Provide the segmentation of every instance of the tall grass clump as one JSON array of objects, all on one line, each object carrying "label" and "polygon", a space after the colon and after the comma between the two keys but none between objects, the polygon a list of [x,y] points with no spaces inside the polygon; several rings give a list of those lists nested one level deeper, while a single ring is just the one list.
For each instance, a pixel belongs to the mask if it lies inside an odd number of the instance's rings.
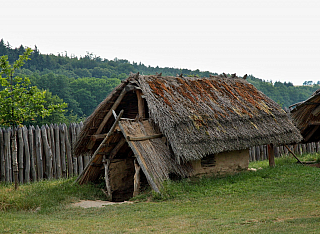
[{"label": "tall grass clump", "polygon": [[57,209],[63,206],[68,203],[82,199],[95,199],[104,197],[103,193],[95,186],[91,184],[84,185],[80,186],[76,184],[72,184],[75,178],[71,178],[69,179],[45,180],[38,182],[20,185],[18,190],[14,190],[14,185],[10,184],[0,184],[0,211],[13,210],[30,210],[39,209],[44,210]]}]

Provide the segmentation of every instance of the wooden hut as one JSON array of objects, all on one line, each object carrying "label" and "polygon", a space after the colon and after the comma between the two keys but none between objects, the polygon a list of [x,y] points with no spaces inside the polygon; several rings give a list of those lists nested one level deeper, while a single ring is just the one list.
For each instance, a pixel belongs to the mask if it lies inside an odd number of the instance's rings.
[{"label": "wooden hut", "polygon": [[268,144],[276,145],[293,143],[301,140],[300,134],[281,107],[242,78],[211,77],[207,78],[189,77],[163,77],[159,75],[144,76],[137,74],[131,76],[125,80],[103,101],[86,121],[75,146],[75,154],[79,155],[90,152],[94,155],[92,159],[78,179],[80,184],[97,179],[102,173],[105,177],[108,195],[114,200],[126,199],[138,193],[140,182],[147,181],[156,192],[160,191],[161,183],[172,176],[186,177],[195,175],[231,173],[248,168],[249,148],[253,146]]},{"label": "wooden hut", "polygon": [[297,103],[291,106],[290,107],[290,113],[294,123],[300,131],[303,138],[303,143],[318,142],[320,139],[320,89],[313,93],[311,97],[306,100],[302,102]]}]

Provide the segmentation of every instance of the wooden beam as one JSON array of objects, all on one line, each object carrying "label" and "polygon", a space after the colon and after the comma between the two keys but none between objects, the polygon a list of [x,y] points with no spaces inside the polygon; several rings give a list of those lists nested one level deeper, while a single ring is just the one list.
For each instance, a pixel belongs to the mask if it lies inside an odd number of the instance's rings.
[{"label": "wooden beam", "polygon": [[137,161],[137,159],[135,159],[134,162],[135,169],[134,182],[134,186],[133,197],[137,196],[139,194],[140,190],[140,166]]},{"label": "wooden beam", "polygon": [[138,102],[138,110],[139,118],[143,119],[144,117],[145,119],[145,109],[144,100],[142,98],[142,91],[140,89],[136,89],[136,93]]},{"label": "wooden beam", "polygon": [[[100,134],[105,125],[111,116],[112,114],[112,110],[115,110],[119,105],[122,100],[127,92],[134,90],[134,86],[130,85],[127,85],[122,91],[117,99],[102,121],[99,126],[97,130],[94,135]],[[88,149],[92,149],[95,143],[95,141],[90,141],[88,145],[87,146]]]},{"label": "wooden beam", "polygon": [[275,166],[274,155],[274,148],[273,144],[269,144],[268,147],[268,153],[269,165],[270,167],[274,167]]},{"label": "wooden beam", "polygon": [[318,129],[320,125],[316,125],[307,135],[304,140],[305,142],[309,141],[309,140],[312,136]]},{"label": "wooden beam", "polygon": [[127,140],[130,141],[142,141],[156,138],[160,138],[163,137],[163,134],[156,134],[154,135],[147,136],[137,137],[127,136]]},{"label": "wooden beam", "polygon": [[303,164],[299,159],[291,150],[286,144],[285,146],[292,155],[296,158],[299,163],[303,165]]},{"label": "wooden beam", "polygon": [[110,183],[109,177],[109,173],[110,159],[106,159],[104,156],[102,161],[104,165],[105,171],[105,181],[107,192],[107,196],[108,194],[107,198],[108,200],[112,201],[112,193]]},{"label": "wooden beam", "polygon": [[95,158],[98,154],[100,150],[104,145],[107,140],[112,134],[116,127],[120,119],[123,114],[124,110],[121,110],[121,111],[117,117],[114,123],[110,129],[107,135],[96,150],[93,155],[91,159],[84,169],[78,177],[75,182],[75,183],[79,182],[81,178],[88,169],[94,160]]},{"label": "wooden beam", "polygon": [[113,159],[118,152],[126,142],[126,139],[124,138],[122,138],[110,153],[109,155],[109,159]]},{"label": "wooden beam", "polygon": [[320,125],[320,122],[318,121],[312,121],[308,124],[311,126],[312,125]]}]

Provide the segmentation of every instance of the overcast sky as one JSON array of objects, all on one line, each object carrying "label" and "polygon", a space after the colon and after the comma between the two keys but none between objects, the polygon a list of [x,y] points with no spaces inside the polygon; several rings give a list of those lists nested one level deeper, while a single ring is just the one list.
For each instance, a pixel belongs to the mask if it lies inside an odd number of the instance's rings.
[{"label": "overcast sky", "polygon": [[204,0],[138,0],[132,1],[114,0],[11,0],[1,1],[0,28],[0,37],[9,42],[15,48],[22,44],[33,48],[36,44],[41,53],[48,54],[68,53],[68,55],[83,56],[88,52],[107,59],[119,58],[142,63],[153,66],[195,69],[220,73],[236,73],[242,77],[246,73],[265,80],[280,81],[288,81],[300,86],[305,80],[320,81],[320,1],[310,0],[216,0],[212,1]]}]

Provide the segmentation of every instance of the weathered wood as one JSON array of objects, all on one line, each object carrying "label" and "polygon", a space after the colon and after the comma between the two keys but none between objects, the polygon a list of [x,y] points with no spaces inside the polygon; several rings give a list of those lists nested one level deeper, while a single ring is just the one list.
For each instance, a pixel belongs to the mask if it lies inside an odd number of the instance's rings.
[{"label": "weathered wood", "polygon": [[[116,109],[119,105],[122,100],[127,92],[134,90],[134,86],[128,85],[122,90],[122,91],[117,99],[100,124],[97,130],[94,135],[99,134],[100,134],[105,125],[109,119],[112,115],[112,111]],[[88,149],[92,149],[93,145],[94,147],[95,141],[91,140],[87,146]]]},{"label": "weathered wood", "polygon": [[106,198],[111,201],[112,201],[112,192],[110,184],[109,175],[109,169],[110,163],[110,159],[106,159],[105,156],[102,161],[105,169],[105,181],[107,192],[108,197]]},{"label": "weathered wood", "polygon": [[56,148],[55,139],[54,124],[50,124],[50,126],[46,125],[48,139],[48,143],[51,149],[52,155],[52,178],[54,178],[57,174],[57,166],[56,155],[56,151],[55,146]]},{"label": "weathered wood", "polygon": [[67,174],[66,159],[66,151],[65,136],[66,134],[63,125],[60,124],[59,126],[60,138],[60,157],[61,165],[62,177],[65,178],[66,178]]},{"label": "weathered wood", "polygon": [[12,173],[11,156],[11,136],[12,132],[11,128],[7,128],[4,134],[5,148],[4,146],[5,160],[5,170],[6,182],[12,182]]},{"label": "weathered wood", "polygon": [[73,176],[73,165],[72,158],[71,147],[69,137],[68,129],[66,125],[67,124],[63,124],[63,125],[65,132],[65,137],[66,151],[67,165],[68,171],[68,175],[69,177]]},{"label": "weathered wood", "polygon": [[13,133],[11,136],[12,150],[12,162],[14,177],[15,186],[15,190],[17,190],[19,185],[19,177],[18,158],[17,140],[16,136],[17,130],[15,129],[14,128]]},{"label": "weathered wood", "polygon": [[22,129],[20,126],[17,131],[18,137],[18,147],[19,145],[18,153],[18,157],[19,175],[19,180],[22,184],[25,180],[24,179],[24,153],[23,155],[24,146],[22,133]]},{"label": "weathered wood", "polygon": [[142,91],[138,89],[135,90],[136,92],[138,103],[138,110],[139,118],[143,118],[141,119],[145,118],[145,103],[143,99],[142,98]]},{"label": "weathered wood", "polygon": [[46,176],[48,179],[52,179],[53,175],[53,171],[52,164],[53,156],[51,148],[48,142],[47,131],[45,127],[43,126],[42,125],[41,130],[42,140],[44,148],[45,157],[46,165],[46,171],[45,169]]},{"label": "weathered wood", "polygon": [[55,178],[61,178],[62,174],[61,162],[60,149],[60,141],[59,132],[59,128],[57,124],[54,124],[54,130],[55,146],[55,151],[56,165],[56,169],[57,175],[56,173]]},{"label": "weathered wood", "polygon": [[36,161],[37,169],[37,176],[38,180],[42,180],[44,175],[44,171],[43,166],[44,166],[42,150],[43,150],[41,134],[41,131],[38,125],[37,125],[35,129],[35,137],[36,153],[36,157],[37,163]]},{"label": "weathered wood", "polygon": [[156,138],[160,138],[163,137],[163,134],[156,134],[154,135],[147,136],[135,137],[131,136],[127,136],[127,140],[130,141],[141,141],[148,140]]},{"label": "weathered wood", "polygon": [[300,164],[303,164],[299,159],[294,153],[295,152],[291,152],[293,151],[286,145],[285,146],[288,150],[297,160]]},{"label": "weathered wood", "polygon": [[109,159],[113,159],[116,155],[118,152],[126,142],[125,138],[121,138],[121,139],[118,143],[109,154]]},{"label": "weathered wood", "polygon": [[[73,151],[73,146],[75,143],[76,139],[76,135],[75,124],[71,124],[70,127],[70,133],[71,145]],[[72,174],[77,175],[79,174],[78,171],[78,158],[74,156],[73,157],[73,165],[74,173]]]},{"label": "weathered wood", "polygon": [[140,192],[140,166],[137,161],[137,159],[135,159],[134,162],[135,169],[134,180],[134,186],[133,197],[137,196]]},{"label": "weathered wood", "polygon": [[[83,173],[82,172],[84,168],[83,161],[83,157],[81,154],[78,158],[79,173]],[[77,139],[78,134],[79,136],[80,130],[80,126],[78,125],[75,126],[76,136],[76,141]]]},{"label": "weathered wood", "polygon": [[275,166],[274,155],[274,148],[273,144],[269,144],[268,146],[267,144],[268,149],[268,153],[269,165],[270,167],[274,167]]},{"label": "weathered wood", "polygon": [[30,181],[31,169],[31,160],[29,146],[28,135],[28,131],[26,127],[24,125],[22,128],[22,132],[24,148],[25,164],[25,172],[24,177],[25,177],[24,181],[27,183],[31,182]]},{"label": "weathered wood", "polygon": [[310,141],[309,140],[318,129],[320,126],[320,125],[314,125],[316,126],[312,128],[312,129],[307,135],[304,140],[306,142]]},{"label": "weathered wood", "polygon": [[31,172],[31,177],[33,181],[36,181],[37,179],[36,161],[35,143],[34,138],[34,128],[33,126],[29,126],[29,130],[27,129],[26,129],[27,131],[29,147],[30,156]]},{"label": "weathered wood", "polygon": [[0,181],[4,182],[5,180],[5,154],[4,149],[5,145],[4,138],[4,131],[1,127],[0,129]]},{"label": "weathered wood", "polygon": [[114,123],[110,129],[106,137],[105,138],[98,147],[95,151],[90,161],[84,169],[81,174],[80,174],[75,182],[79,182],[84,173],[86,173],[87,170],[91,164],[94,160],[96,156],[99,152],[100,150],[108,139],[113,133],[113,132],[118,124],[118,123],[120,119],[123,114],[124,111],[122,109],[118,117],[116,119]]}]

